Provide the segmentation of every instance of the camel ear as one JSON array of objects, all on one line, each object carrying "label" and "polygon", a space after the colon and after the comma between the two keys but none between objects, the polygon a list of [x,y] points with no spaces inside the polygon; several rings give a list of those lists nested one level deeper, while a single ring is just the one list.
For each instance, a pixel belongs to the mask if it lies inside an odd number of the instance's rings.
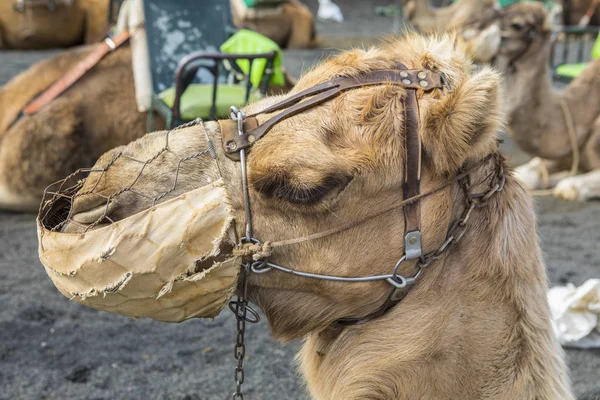
[{"label": "camel ear", "polygon": [[501,76],[488,67],[484,67],[476,74],[468,77],[453,91],[436,100],[426,109],[423,121],[422,138],[424,159],[432,166],[436,173],[443,174],[453,172],[458,168],[469,158],[481,158],[488,154],[496,145],[496,133],[502,122],[499,95]]},{"label": "camel ear", "polygon": [[546,13],[546,17],[544,23],[543,30],[551,32],[559,32],[562,27],[562,18],[563,10],[562,6],[558,4],[554,4],[550,10]]}]

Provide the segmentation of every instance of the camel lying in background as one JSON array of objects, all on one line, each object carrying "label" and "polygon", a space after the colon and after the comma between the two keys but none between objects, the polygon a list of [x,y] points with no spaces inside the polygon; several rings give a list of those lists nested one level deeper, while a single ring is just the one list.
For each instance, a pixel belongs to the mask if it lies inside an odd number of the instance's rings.
[{"label": "camel lying in background", "polygon": [[273,40],[282,48],[310,48],[319,46],[319,41],[316,34],[314,17],[309,9],[297,0],[289,0],[283,4],[274,8],[269,8],[256,10],[247,8],[242,0],[231,0],[231,4],[234,24],[237,28],[243,28],[255,31]]},{"label": "camel lying in background", "polygon": [[[364,324],[343,326],[336,323],[342,318],[362,317],[378,309],[389,293],[389,284],[382,282],[353,283],[312,280],[275,271],[249,275],[248,297],[265,312],[274,337],[284,341],[305,338],[298,358],[312,398],[321,400],[396,399],[573,400],[561,349],[553,335],[546,296],[547,282],[539,248],[532,200],[524,189],[507,170],[505,188],[490,199],[487,207],[473,209],[463,240],[429,267],[404,299],[385,314]],[[255,237],[268,242],[305,236],[371,216],[342,233],[273,249],[270,261],[299,271],[352,277],[389,273],[403,253],[404,221],[400,208],[391,208],[402,200],[405,173],[403,88],[389,84],[354,89],[281,122],[252,147],[248,160],[251,204]],[[489,178],[500,164],[479,161],[488,154],[497,156],[497,131],[501,122],[500,76],[485,66],[476,72],[465,54],[454,48],[448,36],[440,39],[409,36],[376,49],[347,51],[302,76],[292,95],[337,76],[359,76],[364,72],[396,68],[399,62],[411,68],[427,68],[445,74],[451,90],[418,91],[421,137],[424,159],[421,182],[423,193],[440,186],[463,164],[469,169],[472,193],[489,191]],[[81,224],[92,224],[108,210],[107,220],[117,221],[153,205],[134,193],[169,193],[159,201],[166,201],[223,176],[232,201],[238,232],[244,232],[244,203],[242,194],[240,164],[225,157],[222,147],[217,145],[217,163],[210,157],[189,158],[185,168],[179,168],[181,157],[207,150],[206,136],[221,144],[219,123],[209,122],[169,132],[169,152],[156,153],[164,148],[167,132],[152,133],[126,146],[113,149],[100,158],[95,169],[103,169],[119,153],[137,160],[151,160],[139,181],[140,163],[113,163],[96,185],[98,171],[92,173],[81,190],[93,192],[75,198],[71,218]],[[465,197],[460,184],[454,181],[436,193],[421,200],[424,252],[433,251],[444,242],[449,225],[464,211]],[[246,107],[249,115],[283,99],[281,95]],[[412,277],[416,268],[413,261],[401,264],[399,273]],[[108,204],[104,198],[134,184],[134,188]],[[65,232],[76,232],[79,225],[66,225]],[[263,124],[272,114],[258,117]],[[177,185],[172,183],[178,170]]]},{"label": "camel lying in background", "polygon": [[448,7],[437,9],[430,9],[427,1],[409,0],[405,6],[407,18],[420,33],[443,33],[447,31],[456,31],[460,40],[464,42],[467,53],[478,63],[489,62],[497,53],[500,42],[500,31],[498,25],[493,23],[495,14],[494,4],[495,0],[460,0]]},{"label": "camel lying in background", "polygon": [[[551,32],[547,23],[548,14],[540,3],[524,3],[511,6],[504,14],[502,23],[504,27],[502,46],[494,64],[505,73],[506,114],[512,135],[517,145],[530,154],[546,160],[547,171],[540,167],[541,161],[537,158],[515,170],[529,189],[554,188],[553,195],[568,200],[585,200],[600,197],[600,60],[592,61],[582,74],[561,91],[553,91],[551,79],[552,73],[548,62],[551,50]],[[575,152],[572,147],[569,125],[574,129],[573,134],[579,156],[578,175],[568,177]],[[567,122],[572,118],[572,124]]]},{"label": "camel lying in background", "polygon": [[[61,47],[68,47],[80,44],[93,42],[102,38],[102,33],[108,23],[107,19],[109,0],[46,0],[23,0],[21,8],[17,0],[1,0],[0,5],[0,49],[39,49]],[[55,8],[51,8],[54,2]]]},{"label": "camel lying in background", "polygon": [[[439,33],[447,31],[455,27],[456,24],[449,22],[456,16],[470,14],[482,21],[482,16],[488,13],[490,9],[494,8],[496,4],[496,0],[458,0],[446,7],[437,8],[433,7],[429,4],[429,0],[401,0],[404,8],[404,14],[408,21],[419,31],[425,33]],[[558,0],[554,1],[561,7],[555,11],[563,15],[556,15],[557,23],[567,25],[578,25],[583,17],[596,0]],[[590,19],[589,25],[600,25],[600,6],[597,6]]]},{"label": "camel lying in background", "polygon": [[[56,56],[38,62],[0,88],[0,208],[22,211],[36,211],[44,189],[50,184],[78,168],[89,166],[103,153],[116,146],[128,143],[146,132],[147,113],[140,113],[136,102],[130,46],[126,44],[107,56],[79,81],[47,106],[33,116],[18,117],[23,108],[36,96],[60,78],[71,68],[86,57],[97,45],[84,46],[68,50]],[[279,94],[288,92],[296,82],[295,78],[285,72],[285,86],[268,86],[267,94]],[[154,115],[158,128],[165,127],[165,120],[158,115]]]},{"label": "camel lying in background", "polygon": [[107,56],[76,84],[35,115],[17,119],[20,112],[29,101],[56,81],[94,49],[96,44],[69,50],[37,63],[13,79],[0,89],[0,208],[16,210],[36,210],[45,187],[78,168],[92,165],[95,159],[109,149],[128,142],[143,135],[146,130],[146,114],[137,112],[131,64],[131,54],[128,44]]},{"label": "camel lying in background", "polygon": [[481,21],[494,14],[495,0],[459,0],[446,7],[440,8],[431,7],[428,0],[406,0],[403,5],[405,12],[405,17],[420,33],[441,33],[446,32],[464,25],[468,25],[473,21]]}]

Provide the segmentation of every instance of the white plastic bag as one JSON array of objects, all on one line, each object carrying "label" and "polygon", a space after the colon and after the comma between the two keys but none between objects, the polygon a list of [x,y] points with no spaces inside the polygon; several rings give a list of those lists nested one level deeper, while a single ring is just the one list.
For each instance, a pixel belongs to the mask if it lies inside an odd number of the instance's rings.
[{"label": "white plastic bag", "polygon": [[552,315],[554,331],[562,345],[566,347],[583,348],[600,348],[600,279],[590,279],[578,288],[571,283],[565,287],[554,287],[547,293]]}]

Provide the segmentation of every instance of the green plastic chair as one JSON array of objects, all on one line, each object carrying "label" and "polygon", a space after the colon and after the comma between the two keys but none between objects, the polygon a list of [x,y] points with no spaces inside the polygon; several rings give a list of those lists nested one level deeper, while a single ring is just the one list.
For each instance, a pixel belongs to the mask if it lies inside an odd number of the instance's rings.
[{"label": "green plastic chair", "polygon": [[[567,82],[572,80],[579,76],[587,66],[589,63],[587,62],[582,63],[562,64],[556,67],[555,72],[555,78]],[[597,37],[591,52],[591,60],[595,59],[600,58],[600,33]]]},{"label": "green plastic chair", "polygon": [[[228,116],[230,106],[234,105],[240,107],[246,103],[246,88],[238,84],[224,84],[218,85],[213,109],[212,95],[213,89],[213,85],[199,84],[190,84],[180,96],[179,112],[177,116],[177,122],[182,122],[191,121],[199,117],[205,119],[213,119],[222,118]],[[160,98],[169,108],[172,112],[176,97],[177,96],[175,86],[160,93]],[[255,90],[251,90],[247,101],[251,102],[259,100],[261,97]]]},{"label": "green plastic chair", "polygon": [[[159,93],[153,100],[153,108],[165,117],[168,128],[197,118],[216,119],[229,116],[229,107],[233,105],[241,107],[251,101],[255,101],[265,96],[268,85],[285,85],[282,52],[275,42],[255,32],[242,29],[224,42],[219,52],[196,52],[189,55],[180,62],[175,73],[175,85]],[[199,69],[207,70],[212,76],[212,83],[193,83]]]},{"label": "green plastic chair", "polygon": [[[154,131],[154,114],[160,114],[166,121],[166,126],[173,126],[174,120],[173,103],[167,105],[161,98],[169,99],[168,93],[161,95],[165,91],[175,86],[174,79],[178,67],[183,59],[191,53],[202,51],[209,53],[218,53],[218,47],[234,34],[229,0],[143,0],[145,23],[152,86],[151,109],[156,112],[148,112],[147,131]],[[188,86],[191,82],[198,83],[209,83],[213,81],[213,77],[209,70],[201,69],[197,75],[187,73],[183,82]],[[211,59],[202,61],[209,67],[215,63]]]},{"label": "green plastic chair", "polygon": [[[279,86],[285,86],[285,75],[283,67],[283,55],[281,49],[275,42],[263,35],[253,31],[242,29],[235,34],[220,46],[220,50],[225,53],[234,54],[251,54],[275,52],[269,84]],[[251,72],[250,71],[250,63],[244,59],[239,59],[236,63],[240,70],[245,74],[251,73],[251,77],[251,81],[254,87],[259,87],[266,71],[267,61],[263,59],[259,59],[255,61]]]}]

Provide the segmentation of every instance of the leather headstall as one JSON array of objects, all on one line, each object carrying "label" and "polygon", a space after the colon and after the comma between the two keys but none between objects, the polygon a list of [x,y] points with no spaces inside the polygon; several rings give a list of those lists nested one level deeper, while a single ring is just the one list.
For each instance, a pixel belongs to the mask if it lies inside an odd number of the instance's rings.
[{"label": "leather headstall", "polygon": [[[415,97],[414,101],[408,100],[409,106],[412,102],[416,107],[416,90],[420,89],[426,91],[442,88],[444,83],[441,74],[424,69],[410,70],[398,63],[399,70],[380,70],[372,71],[356,77],[339,77],[319,84],[295,94],[286,99],[259,112],[247,116],[244,120],[245,132],[239,135],[237,122],[230,120],[219,120],[222,134],[223,147],[226,155],[231,159],[239,161],[239,150],[248,149],[258,140],[266,134],[278,123],[288,118],[328,101],[346,91],[370,86],[390,84],[401,86],[407,89],[412,89],[407,92],[407,99]],[[258,115],[270,114],[276,111],[282,111],[260,125],[256,119]],[[300,102],[309,97],[306,101]]]},{"label": "leather headstall", "polygon": [[[421,168],[421,141],[419,129],[419,111],[417,99],[417,91],[422,90],[426,92],[447,87],[447,83],[442,74],[425,69],[407,69],[403,64],[397,64],[398,69],[390,70],[377,70],[353,77],[340,77],[332,79],[297,93],[282,101],[242,119],[230,120],[219,120],[222,136],[222,144],[226,156],[233,160],[245,162],[246,155],[254,143],[263,137],[279,122],[324,103],[349,90],[378,85],[397,85],[406,89],[403,109],[404,116],[405,148],[403,199],[419,198],[420,190]],[[407,204],[404,208],[405,234],[404,241],[404,255],[397,265],[394,274],[402,261],[422,258],[421,237],[421,219],[420,204],[418,200]],[[338,322],[346,325],[360,323],[380,315],[397,303],[406,295],[408,286],[406,282],[396,286],[383,306],[371,315],[358,319],[347,318]],[[260,125],[256,117],[260,115],[273,113],[280,112]],[[247,218],[251,214],[247,211]],[[245,174],[245,164],[243,170]]]}]

